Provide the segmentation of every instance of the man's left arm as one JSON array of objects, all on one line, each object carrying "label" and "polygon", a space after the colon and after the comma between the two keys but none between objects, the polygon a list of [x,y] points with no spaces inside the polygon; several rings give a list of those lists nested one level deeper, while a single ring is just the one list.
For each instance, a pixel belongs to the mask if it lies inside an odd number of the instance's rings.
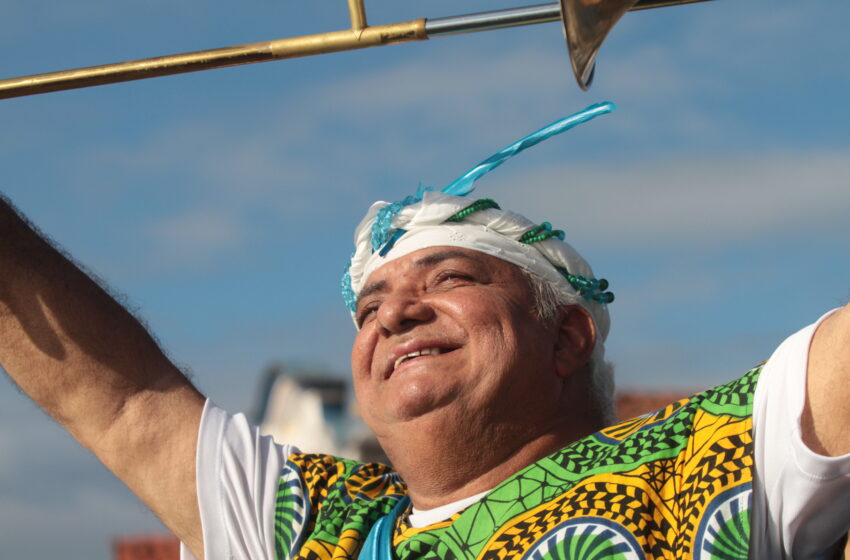
[{"label": "man's left arm", "polygon": [[821,455],[834,457],[850,453],[850,304],[827,317],[819,326],[812,340],[809,353],[805,405],[801,420],[802,439],[811,450]]}]

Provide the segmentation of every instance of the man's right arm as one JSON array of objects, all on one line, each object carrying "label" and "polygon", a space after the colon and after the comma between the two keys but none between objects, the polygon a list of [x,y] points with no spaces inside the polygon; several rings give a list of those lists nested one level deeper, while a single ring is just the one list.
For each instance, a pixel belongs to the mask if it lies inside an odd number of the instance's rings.
[{"label": "man's right arm", "polygon": [[0,198],[0,363],[18,385],[131,488],[199,558],[203,558],[202,536],[195,481],[195,456],[198,426],[204,403],[204,398],[167,358],[141,324],[110,295],[32,229],[4,199]]}]

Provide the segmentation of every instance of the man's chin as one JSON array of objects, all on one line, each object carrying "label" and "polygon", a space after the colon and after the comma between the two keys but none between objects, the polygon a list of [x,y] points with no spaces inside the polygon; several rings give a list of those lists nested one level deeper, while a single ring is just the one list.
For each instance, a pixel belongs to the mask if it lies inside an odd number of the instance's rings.
[{"label": "man's chin", "polygon": [[454,399],[454,395],[432,391],[413,390],[401,392],[395,395],[390,405],[389,415],[395,423],[406,423],[426,421],[432,417],[447,413]]}]

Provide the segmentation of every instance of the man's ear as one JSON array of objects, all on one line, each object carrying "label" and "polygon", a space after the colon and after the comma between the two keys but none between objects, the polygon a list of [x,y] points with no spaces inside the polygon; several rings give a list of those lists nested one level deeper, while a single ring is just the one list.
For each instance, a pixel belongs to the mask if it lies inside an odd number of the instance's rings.
[{"label": "man's ear", "polygon": [[571,375],[585,366],[589,360],[596,343],[596,327],[590,315],[583,307],[576,305],[564,306],[560,309],[556,324],[558,331],[555,353],[556,369],[559,376],[565,378]]}]

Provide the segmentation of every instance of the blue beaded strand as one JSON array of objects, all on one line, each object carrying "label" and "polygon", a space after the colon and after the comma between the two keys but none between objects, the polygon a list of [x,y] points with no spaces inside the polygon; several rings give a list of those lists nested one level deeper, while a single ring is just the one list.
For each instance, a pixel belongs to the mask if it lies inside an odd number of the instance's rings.
[{"label": "blue beaded strand", "polygon": [[[341,292],[346,306],[353,314],[356,309],[356,295],[353,289],[350,271],[351,263],[352,259],[349,259],[349,262],[346,266],[342,277],[340,283]],[[353,259],[354,254],[352,254]]]}]

